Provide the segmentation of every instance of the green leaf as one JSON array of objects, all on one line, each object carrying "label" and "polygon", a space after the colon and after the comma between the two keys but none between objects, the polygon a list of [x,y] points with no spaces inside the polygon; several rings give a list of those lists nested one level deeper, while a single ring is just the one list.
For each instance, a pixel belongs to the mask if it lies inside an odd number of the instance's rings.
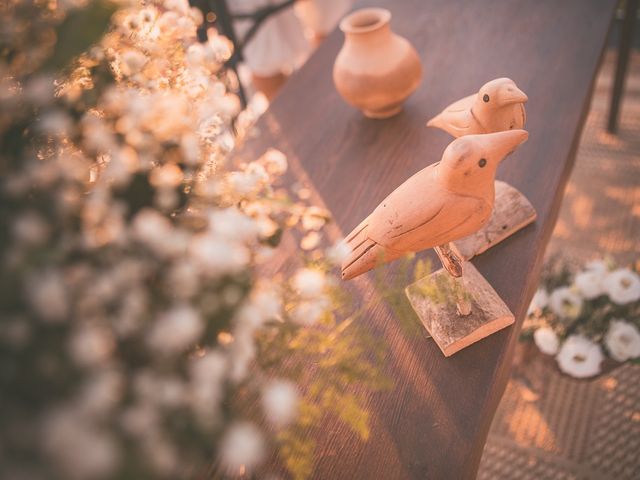
[{"label": "green leaf", "polygon": [[102,37],[110,24],[110,19],[116,8],[114,4],[106,0],[98,0],[89,3],[87,7],[70,11],[66,18],[56,29],[57,42],[52,54],[43,66],[44,70],[60,70],[67,66],[71,60],[85,51]]}]

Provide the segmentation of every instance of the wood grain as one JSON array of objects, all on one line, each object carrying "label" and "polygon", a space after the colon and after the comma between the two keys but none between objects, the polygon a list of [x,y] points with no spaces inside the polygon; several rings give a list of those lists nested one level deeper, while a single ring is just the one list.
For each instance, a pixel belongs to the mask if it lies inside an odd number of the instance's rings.
[{"label": "wood grain", "polygon": [[465,260],[469,260],[499,243],[531,223],[536,220],[536,212],[529,200],[516,189],[505,182],[495,181],[495,200],[494,209],[488,222],[477,232],[454,243],[455,248]]},{"label": "wood grain", "polygon": [[[502,300],[472,264],[468,263],[464,265],[464,273],[462,277],[463,288],[468,296],[471,306],[471,314],[464,316],[457,315],[455,296],[449,273],[444,269],[440,269],[410,285],[406,288],[407,297],[423,324],[445,356],[448,357],[484,338],[514,323],[514,317]],[[449,301],[441,302],[435,301],[428,293],[432,287],[439,289]],[[437,279],[443,276],[448,277],[442,282]]]},{"label": "wood grain", "polygon": [[[494,77],[509,76],[530,96],[527,106],[529,141],[499,168],[498,177],[516,187],[532,202],[539,220],[473,260],[475,265],[516,316],[515,327],[507,328],[445,359],[433,341],[423,336],[406,334],[383,303],[379,303],[360,319],[362,326],[387,342],[388,352],[382,367],[395,382],[393,390],[367,394],[372,429],[369,442],[359,442],[344,424],[328,419],[317,439],[318,453],[312,478],[321,479],[403,479],[412,478],[457,479],[474,477],[493,415],[508,379],[513,348],[528,304],[537,285],[544,250],[556,220],[564,186],[572,165],[609,26],[617,0],[488,0],[481,2],[458,0],[369,0],[357,2],[357,6],[384,6],[393,12],[392,29],[410,40],[420,54],[426,76],[398,116],[385,120],[370,120],[341,100],[332,83],[332,65],[342,43],[342,33],[334,32],[283,89],[258,124],[261,135],[249,142],[237,155],[248,159],[274,146],[288,155],[292,182],[304,183],[314,191],[314,199],[333,212],[337,234],[349,232],[392,190],[418,170],[437,160],[451,139],[445,132],[426,128],[424,123],[457,98],[462,97]],[[372,298],[371,273],[352,281],[363,300]],[[385,281],[395,281],[391,270]]]}]

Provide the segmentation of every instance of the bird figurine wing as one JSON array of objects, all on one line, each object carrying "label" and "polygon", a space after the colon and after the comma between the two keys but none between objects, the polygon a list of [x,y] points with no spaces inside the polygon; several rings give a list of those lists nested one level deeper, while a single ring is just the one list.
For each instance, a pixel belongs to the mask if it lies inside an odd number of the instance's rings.
[{"label": "bird figurine wing", "polygon": [[[439,186],[433,177],[436,171],[435,164],[418,172],[390,194],[370,215],[347,236],[346,240],[351,250],[349,257],[343,262],[342,275],[344,279],[350,279],[367,271],[379,264],[394,260],[409,252],[414,252],[440,245],[468,235],[477,230],[491,215],[492,206],[483,199],[452,193]],[[432,190],[428,192],[423,191],[425,185],[432,185]]]},{"label": "bird figurine wing", "polygon": [[[413,190],[408,184],[406,189],[400,188],[393,192],[370,216],[368,237],[389,250],[405,253],[419,251],[444,244],[466,236],[478,230],[490,216],[492,206],[484,199],[452,193],[445,190],[433,191],[420,195],[414,195],[410,203],[396,203],[393,197],[407,199],[402,190],[408,191]],[[384,207],[384,203],[404,205],[401,210]]]},{"label": "bird figurine wing", "polygon": [[457,112],[469,110],[472,106],[476,98],[477,94],[472,94],[468,96],[458,100],[447,107],[442,112]]},{"label": "bird figurine wing", "polygon": [[428,122],[426,126],[440,128],[457,137],[467,134],[472,133],[472,128],[475,132],[475,121],[471,113],[471,108],[477,95],[472,94],[455,102],[447,107],[439,114]]}]

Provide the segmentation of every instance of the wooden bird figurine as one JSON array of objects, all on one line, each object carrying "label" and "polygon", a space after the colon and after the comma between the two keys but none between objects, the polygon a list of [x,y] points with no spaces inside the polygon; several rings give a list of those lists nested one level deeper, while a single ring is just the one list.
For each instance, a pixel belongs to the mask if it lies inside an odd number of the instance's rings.
[{"label": "wooden bird figurine", "polygon": [[428,122],[427,126],[441,128],[457,138],[465,135],[498,132],[500,131],[524,128],[526,117],[524,105],[528,99],[527,95],[518,88],[513,80],[506,78],[499,78],[486,83],[477,93],[464,98],[450,105],[439,114]]},{"label": "wooden bird figurine", "polygon": [[522,129],[482,135],[470,135],[456,139],[445,149],[441,161],[426,167],[408,179],[379,204],[377,208],[347,236],[346,240],[352,251],[342,263],[342,278],[347,280],[366,272],[379,264],[391,261],[408,253],[441,246],[476,232],[487,222],[491,215],[494,202],[494,182],[498,164],[528,138],[528,133]]}]

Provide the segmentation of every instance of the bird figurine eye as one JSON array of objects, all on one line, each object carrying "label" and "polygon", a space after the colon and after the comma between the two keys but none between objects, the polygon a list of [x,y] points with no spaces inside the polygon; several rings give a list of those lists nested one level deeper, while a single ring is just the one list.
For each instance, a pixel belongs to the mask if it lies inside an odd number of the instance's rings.
[{"label": "bird figurine eye", "polygon": [[487,103],[490,101],[490,98],[488,94],[484,94],[483,99],[484,102]]},{"label": "bird figurine eye", "polygon": [[480,159],[478,163],[479,167],[484,168],[487,162],[487,160],[483,158],[481,159]]}]

